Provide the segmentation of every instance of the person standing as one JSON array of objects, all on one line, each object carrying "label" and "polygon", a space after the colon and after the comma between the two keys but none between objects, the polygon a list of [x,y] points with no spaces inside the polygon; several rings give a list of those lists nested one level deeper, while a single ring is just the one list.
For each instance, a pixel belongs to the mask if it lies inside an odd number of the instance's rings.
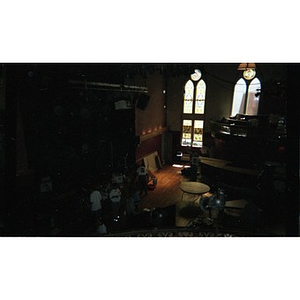
[{"label": "person standing", "polygon": [[132,184],[128,186],[126,193],[126,216],[129,217],[137,214],[137,208],[135,204],[135,191],[134,184],[133,186]]},{"label": "person standing", "polygon": [[99,219],[102,215],[102,203],[101,205],[102,196],[100,192],[97,187],[96,185],[94,188],[94,189],[90,195],[91,211],[93,215],[94,220],[95,220]]},{"label": "person standing", "polygon": [[194,151],[190,154],[191,167],[191,171],[190,180],[193,181],[197,181],[197,177],[199,165],[200,160],[199,158],[199,154]]},{"label": "person standing", "polygon": [[137,169],[138,182],[140,191],[140,196],[144,192],[146,196],[148,193],[147,181],[147,177],[148,171],[146,167],[142,165],[140,165]]},{"label": "person standing", "polygon": [[117,185],[117,184],[114,183],[111,191],[110,192],[109,197],[111,201],[111,208],[114,220],[119,218],[119,213],[121,201],[121,192]]}]

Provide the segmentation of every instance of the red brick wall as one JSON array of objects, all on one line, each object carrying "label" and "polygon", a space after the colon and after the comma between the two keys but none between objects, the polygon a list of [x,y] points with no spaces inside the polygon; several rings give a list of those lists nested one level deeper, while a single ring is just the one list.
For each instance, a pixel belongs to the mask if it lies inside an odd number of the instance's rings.
[{"label": "red brick wall", "polygon": [[136,159],[137,161],[143,157],[156,151],[157,151],[161,159],[161,150],[162,136],[160,135],[155,137],[154,137],[144,141],[140,143],[140,144],[136,149]]}]

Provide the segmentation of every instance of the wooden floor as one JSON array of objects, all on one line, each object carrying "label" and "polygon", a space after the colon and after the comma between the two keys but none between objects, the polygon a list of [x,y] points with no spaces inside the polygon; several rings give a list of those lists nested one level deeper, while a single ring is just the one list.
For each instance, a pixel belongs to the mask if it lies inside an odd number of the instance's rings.
[{"label": "wooden floor", "polygon": [[165,166],[161,169],[157,170],[154,174],[157,179],[157,184],[155,190],[149,190],[148,195],[142,198],[140,204],[140,208],[150,208],[148,209],[159,207],[165,207],[176,204],[180,201],[181,197],[181,191],[179,187],[181,181],[186,180],[180,173],[180,168],[169,166]]},{"label": "wooden floor", "polygon": [[195,206],[195,212],[199,205],[199,199],[194,202],[188,201],[182,201],[182,192],[179,187],[182,181],[188,181],[189,179],[181,174],[182,167],[175,167],[171,165],[166,165],[161,169],[157,170],[154,174],[157,179],[157,184],[155,190],[149,190],[148,195],[142,197],[139,207],[140,211],[145,208],[151,209],[154,208],[160,208],[167,207],[172,205],[176,205],[176,226],[186,226],[189,222],[196,217],[192,215],[188,218],[185,214],[184,218],[180,213],[183,208]]}]

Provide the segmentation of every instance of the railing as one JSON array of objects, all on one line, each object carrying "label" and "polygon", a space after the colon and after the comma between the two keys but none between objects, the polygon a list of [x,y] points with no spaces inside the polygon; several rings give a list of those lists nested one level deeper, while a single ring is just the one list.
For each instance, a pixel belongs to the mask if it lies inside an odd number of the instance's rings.
[{"label": "railing", "polygon": [[106,237],[275,237],[279,235],[263,233],[259,233],[233,230],[229,229],[220,229],[218,228],[204,229],[184,227],[175,227],[177,228],[154,229],[131,230],[112,233],[107,234],[101,236]]}]

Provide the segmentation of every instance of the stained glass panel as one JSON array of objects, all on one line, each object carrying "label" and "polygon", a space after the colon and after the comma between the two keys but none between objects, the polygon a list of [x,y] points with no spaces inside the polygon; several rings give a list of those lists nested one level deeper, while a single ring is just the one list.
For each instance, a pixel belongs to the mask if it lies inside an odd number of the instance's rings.
[{"label": "stained glass panel", "polygon": [[183,113],[187,114],[191,114],[193,111],[193,102],[194,86],[192,81],[190,80],[186,83],[185,87],[184,102],[184,106]]},{"label": "stained glass panel", "polygon": [[202,147],[203,135],[203,129],[204,121],[202,120],[195,120],[194,123],[194,128],[193,143],[193,147]]},{"label": "stained glass panel", "polygon": [[184,146],[191,146],[192,136],[192,120],[183,120],[182,137],[182,141],[181,145]]},{"label": "stained glass panel", "polygon": [[205,101],[206,85],[204,81],[202,80],[201,79],[197,85],[196,94],[195,115],[196,114],[204,114]]}]

